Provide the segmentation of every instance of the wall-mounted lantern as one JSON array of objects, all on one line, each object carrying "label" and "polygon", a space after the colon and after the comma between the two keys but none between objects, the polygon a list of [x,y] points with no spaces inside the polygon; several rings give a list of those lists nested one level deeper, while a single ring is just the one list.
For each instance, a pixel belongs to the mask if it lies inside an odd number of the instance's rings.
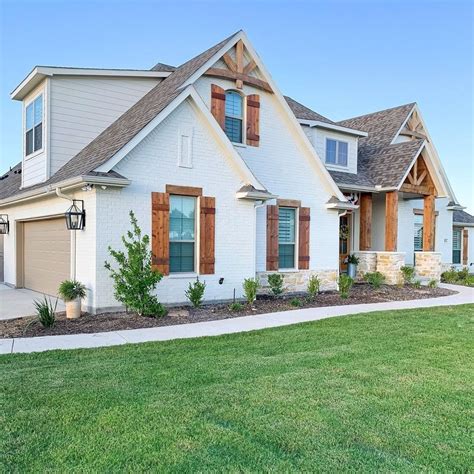
[{"label": "wall-mounted lantern", "polygon": [[9,232],[9,224],[8,215],[6,214],[0,214],[0,234],[8,234]]},{"label": "wall-mounted lantern", "polygon": [[[84,200],[73,200],[72,205],[66,212],[65,214],[67,229],[70,230],[83,230],[85,226],[85,219]],[[75,203],[80,203],[80,208],[79,206]]]}]

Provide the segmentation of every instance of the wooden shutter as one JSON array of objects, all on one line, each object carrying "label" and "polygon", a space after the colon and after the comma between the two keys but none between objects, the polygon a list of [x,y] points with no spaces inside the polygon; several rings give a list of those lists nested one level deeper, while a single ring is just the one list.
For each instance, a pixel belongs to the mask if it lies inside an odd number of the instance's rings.
[{"label": "wooden shutter", "polygon": [[468,229],[464,229],[463,232],[463,244],[462,249],[463,247],[463,252],[462,261],[463,265],[467,265],[468,263]]},{"label": "wooden shutter", "polygon": [[169,275],[169,212],[170,208],[169,201],[169,193],[152,192],[152,241],[151,245],[152,251],[152,268],[165,275]]},{"label": "wooden shutter", "polygon": [[246,141],[247,145],[254,146],[259,146],[259,124],[260,102],[259,95],[255,94],[247,96],[247,134]]},{"label": "wooden shutter", "polygon": [[211,87],[211,111],[213,115],[223,130],[225,130],[225,93],[224,89],[216,85],[212,84]]},{"label": "wooden shutter", "polygon": [[310,208],[306,207],[300,207],[299,210],[299,242],[298,265],[298,269],[309,269],[310,253]]},{"label": "wooden shutter", "polygon": [[278,260],[279,256],[278,247],[278,237],[279,215],[279,210],[277,205],[268,205],[267,208],[267,250],[266,267],[267,271],[273,271],[278,270],[279,264]]},{"label": "wooden shutter", "polygon": [[199,274],[215,274],[215,197],[203,197],[200,198],[200,243]]}]

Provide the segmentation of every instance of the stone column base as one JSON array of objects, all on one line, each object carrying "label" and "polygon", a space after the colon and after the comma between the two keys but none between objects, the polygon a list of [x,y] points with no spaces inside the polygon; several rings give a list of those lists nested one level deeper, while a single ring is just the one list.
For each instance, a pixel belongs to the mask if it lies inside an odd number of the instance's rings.
[{"label": "stone column base", "polygon": [[375,251],[358,251],[353,253],[358,257],[359,261],[357,268],[357,273],[356,277],[358,280],[362,280],[365,274],[375,272],[377,267],[377,257]]},{"label": "stone column base", "polygon": [[320,288],[321,291],[335,290],[337,287],[337,282],[338,274],[337,270],[297,270],[293,271],[273,271],[257,272],[257,278],[259,279],[261,286],[260,292],[264,294],[270,292],[270,288],[268,284],[268,274],[280,273],[283,277],[285,291],[290,292],[305,292],[307,289],[308,282],[311,275],[317,275],[321,283]]},{"label": "stone column base", "polygon": [[441,259],[441,253],[435,252],[428,252],[420,251],[415,253],[415,273],[418,278],[426,280],[435,280],[438,282],[440,281],[442,268]]},{"label": "stone column base", "polygon": [[381,273],[385,276],[385,283],[391,285],[403,284],[403,277],[400,268],[405,265],[405,252],[393,252],[381,251],[376,253],[377,257],[377,271]]}]

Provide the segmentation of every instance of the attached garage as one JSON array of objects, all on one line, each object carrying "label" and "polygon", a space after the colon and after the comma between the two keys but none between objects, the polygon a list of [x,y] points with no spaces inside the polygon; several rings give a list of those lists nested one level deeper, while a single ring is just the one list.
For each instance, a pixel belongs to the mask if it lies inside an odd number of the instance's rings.
[{"label": "attached garage", "polygon": [[66,229],[64,217],[23,222],[23,246],[23,287],[49,295],[56,295],[60,282],[70,278],[71,244],[71,232]]}]

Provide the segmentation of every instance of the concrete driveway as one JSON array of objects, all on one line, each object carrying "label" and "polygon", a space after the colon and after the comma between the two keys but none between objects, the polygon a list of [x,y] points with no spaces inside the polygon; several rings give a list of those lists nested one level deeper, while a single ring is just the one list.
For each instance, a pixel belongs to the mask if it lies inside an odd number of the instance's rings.
[{"label": "concrete driveway", "polygon": [[[39,299],[43,300],[43,294],[31,290],[23,289],[13,289],[3,284],[0,284],[0,320],[12,319],[20,317],[30,316],[35,314],[34,301]],[[65,307],[62,300],[58,300],[57,311],[64,311]],[[51,297],[54,306],[55,298]]]}]

